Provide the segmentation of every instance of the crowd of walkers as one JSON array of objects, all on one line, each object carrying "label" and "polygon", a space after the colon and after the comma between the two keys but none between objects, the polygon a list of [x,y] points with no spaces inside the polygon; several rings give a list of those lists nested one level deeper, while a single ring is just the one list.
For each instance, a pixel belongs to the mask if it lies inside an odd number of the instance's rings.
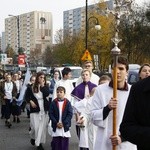
[{"label": "crowd of walkers", "polygon": [[[136,84],[131,86],[127,82],[128,71],[129,69],[128,63],[126,58],[120,56],[118,57],[117,70],[117,98],[113,98],[113,67],[114,63],[112,60],[112,78],[107,75],[98,76],[92,72],[93,68],[93,64],[92,61],[88,61],[84,62],[81,74],[74,87],[71,78],[71,70],[69,67],[65,67],[62,71],[62,79],[59,78],[59,72],[54,69],[53,77],[48,81],[45,74],[41,72],[31,75],[29,82],[26,85],[26,90],[24,94],[24,102],[21,104],[26,104],[25,109],[26,107],[27,116],[30,120],[29,127],[30,143],[38,149],[36,150],[44,150],[44,144],[46,140],[47,131],[52,136],[51,147],[52,150],[69,150],[69,138],[71,138],[70,128],[75,125],[76,129],[76,132],[79,143],[77,149],[84,150],[110,150],[113,146],[117,146],[118,150],[148,150],[150,146],[142,146],[145,141],[148,145],[148,141],[143,139],[142,144],[139,143],[140,133],[144,139],[144,134],[145,128],[142,135],[142,129],[136,132],[137,127],[132,126],[132,122],[135,122],[139,128],[146,126],[150,127],[149,121],[146,125],[146,119],[142,119],[134,115],[134,113],[140,114],[140,107],[139,110],[133,106],[136,102],[135,95],[139,95],[138,100],[141,97],[140,92],[136,93]],[[17,72],[12,74],[8,73],[4,73],[0,83],[1,113],[1,119],[5,119],[5,126],[11,129],[12,122],[21,123],[20,117],[22,110],[21,111],[22,106],[17,104],[18,98],[22,89],[24,80],[22,78],[21,72]],[[142,82],[138,80],[138,84],[145,84],[146,80],[150,80],[150,64],[143,64],[139,70],[139,77]],[[116,135],[113,135],[112,127],[113,121],[113,109],[117,109],[117,114]],[[74,115],[76,123],[72,125],[72,119]],[[145,89],[150,93],[150,85]],[[150,99],[150,94],[146,95],[147,100]],[[129,134],[132,129],[135,131],[132,135]],[[140,103],[141,107],[146,105]],[[128,102],[128,99],[135,102]],[[146,91],[142,90],[142,95]],[[147,139],[149,134],[148,128]],[[145,113],[149,113],[145,109]],[[140,116],[144,118],[144,115]],[[124,109],[125,111],[125,117],[124,114]],[[136,135],[138,136],[136,140]],[[128,109],[129,106],[130,112]]]}]

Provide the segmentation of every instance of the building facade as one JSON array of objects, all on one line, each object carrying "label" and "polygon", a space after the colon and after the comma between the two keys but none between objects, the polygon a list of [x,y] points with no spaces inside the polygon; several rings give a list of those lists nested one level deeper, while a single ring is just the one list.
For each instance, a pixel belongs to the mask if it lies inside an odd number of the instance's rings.
[{"label": "building facade", "polygon": [[2,37],[0,37],[0,51],[2,51]]},{"label": "building facade", "polygon": [[52,35],[53,31],[52,22],[52,14],[49,12],[38,11],[35,11],[31,12],[23,14],[17,16],[9,15],[10,17],[5,19],[5,46],[7,47],[8,45],[12,47],[15,51],[17,54],[19,48],[23,48],[25,51],[26,56],[29,57],[31,51],[33,51],[37,49],[41,51],[41,55],[43,53],[47,46],[52,46]]},{"label": "building facade", "polygon": [[[68,10],[63,12],[63,25],[64,35],[67,34],[71,35],[72,36],[76,34],[77,34],[82,31],[83,34],[85,30],[85,24],[86,14],[85,12],[86,8],[84,7],[79,7],[79,8]],[[94,11],[99,12],[99,7],[98,9],[97,4],[93,4],[95,5],[89,5],[88,8],[88,15]],[[109,9],[112,9],[113,7],[113,0],[111,0],[106,2]]]},{"label": "building facade", "polygon": [[1,43],[1,52],[4,53],[6,49],[5,38],[5,32],[2,32]]}]

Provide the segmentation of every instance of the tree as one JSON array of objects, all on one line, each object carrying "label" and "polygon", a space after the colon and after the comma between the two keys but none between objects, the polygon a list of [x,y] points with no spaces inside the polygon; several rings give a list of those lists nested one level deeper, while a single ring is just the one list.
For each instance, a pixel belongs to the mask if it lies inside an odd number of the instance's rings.
[{"label": "tree", "polygon": [[24,54],[25,50],[23,47],[19,47],[18,54],[20,55]]},{"label": "tree", "polygon": [[57,32],[57,34],[55,38],[57,43],[53,48],[52,56],[53,58],[53,64],[58,64],[60,65],[66,63],[75,64],[79,64],[80,62],[81,56],[84,49],[83,43],[83,39],[80,37],[80,33],[76,35],[72,36],[71,36],[68,31],[68,33],[65,33],[65,37],[63,34],[63,30],[59,30],[59,32]]},{"label": "tree", "polygon": [[39,49],[35,49],[31,51],[30,52],[30,64],[34,64],[35,66],[40,65],[41,65],[43,61],[42,58],[41,50]]},{"label": "tree", "polygon": [[18,63],[17,56],[17,55],[11,46],[8,44],[6,48],[7,59],[8,58],[12,58],[13,63],[16,64]]},{"label": "tree", "polygon": [[45,50],[44,54],[43,52],[43,56],[44,64],[50,66],[53,64],[52,50],[51,47],[48,46]]},{"label": "tree", "polygon": [[148,7],[146,7],[146,9],[143,7],[136,7],[130,16],[126,17],[123,18],[121,22],[120,29],[120,34],[123,41],[121,43],[120,48],[122,49],[122,53],[127,56],[130,63],[137,63],[141,64],[150,60],[150,52],[149,54],[150,49],[149,46],[150,32],[149,20],[147,18],[147,13]]}]

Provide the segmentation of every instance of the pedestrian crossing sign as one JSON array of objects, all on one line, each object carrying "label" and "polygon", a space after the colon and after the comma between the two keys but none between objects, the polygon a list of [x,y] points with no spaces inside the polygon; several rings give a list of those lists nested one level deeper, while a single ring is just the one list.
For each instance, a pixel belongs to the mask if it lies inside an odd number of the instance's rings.
[{"label": "pedestrian crossing sign", "polygon": [[86,50],[83,55],[81,59],[83,61],[90,60],[91,62],[92,58],[90,52],[87,50]]}]

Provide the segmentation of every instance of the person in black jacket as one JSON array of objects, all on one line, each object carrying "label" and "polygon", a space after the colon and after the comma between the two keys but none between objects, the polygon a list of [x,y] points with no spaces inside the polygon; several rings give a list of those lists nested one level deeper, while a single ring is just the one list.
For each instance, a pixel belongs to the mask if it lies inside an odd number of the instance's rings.
[{"label": "person in black jacket", "polygon": [[30,102],[30,125],[31,129],[30,134],[31,139],[30,141],[32,145],[36,145],[37,146],[37,150],[44,150],[44,149],[41,143],[45,143],[46,141],[46,137],[47,127],[49,119],[48,113],[49,109],[49,102],[48,98],[49,94],[49,88],[46,83],[46,77],[44,73],[42,72],[38,72],[36,76],[36,79],[34,84],[28,88],[26,95],[26,99],[29,104]]},{"label": "person in black jacket", "polygon": [[53,150],[68,150],[69,148],[69,137],[71,137],[69,129],[71,126],[71,121],[73,114],[73,110],[71,104],[68,99],[65,98],[65,91],[66,91],[64,87],[60,86],[56,89],[57,94],[57,98],[53,100],[50,106],[50,119],[52,123],[52,127],[53,131],[52,132],[52,136],[53,138],[51,143],[52,149]]},{"label": "person in black jacket", "polygon": [[124,139],[125,140],[129,141],[137,145],[137,149],[140,150],[150,150],[150,76],[146,78],[142,80],[141,80],[136,83],[132,85],[128,99],[125,110],[124,115],[120,128],[121,135]]},{"label": "person in black jacket", "polygon": [[36,75],[32,75],[30,78],[30,82],[26,85],[27,87],[24,98],[25,100],[26,105],[27,117],[30,118],[30,105],[31,104],[27,103],[28,94],[27,96],[28,93],[28,90],[30,90],[30,87],[35,83]]}]

